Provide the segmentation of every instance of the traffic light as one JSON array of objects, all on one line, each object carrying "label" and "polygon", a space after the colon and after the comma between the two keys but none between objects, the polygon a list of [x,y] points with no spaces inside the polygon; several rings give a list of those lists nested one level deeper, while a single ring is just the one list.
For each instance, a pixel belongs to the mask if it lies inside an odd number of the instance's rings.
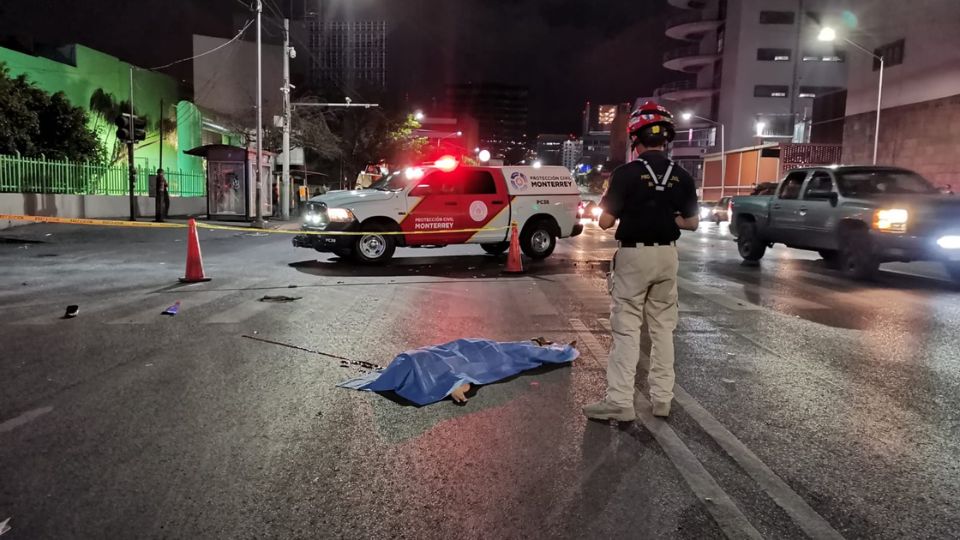
[{"label": "traffic light", "polygon": [[130,113],[122,113],[116,119],[115,123],[117,127],[116,135],[118,140],[129,142],[136,142],[143,141],[146,136],[146,120],[137,116],[133,116],[133,138],[130,137]]}]

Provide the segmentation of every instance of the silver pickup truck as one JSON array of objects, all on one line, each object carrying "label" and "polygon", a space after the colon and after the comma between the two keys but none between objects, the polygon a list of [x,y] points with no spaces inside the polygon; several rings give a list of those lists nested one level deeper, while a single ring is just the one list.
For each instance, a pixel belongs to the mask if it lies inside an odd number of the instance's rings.
[{"label": "silver pickup truck", "polygon": [[842,166],[838,167],[815,167],[793,170],[782,180],[773,196],[739,196],[733,199],[730,230],[737,240],[740,256],[747,261],[759,261],[767,248],[779,243],[794,248],[817,251],[827,263],[837,266],[851,278],[871,279],[882,262],[930,260],[942,261],[951,277],[960,283],[960,197],[944,194],[917,173],[901,168],[873,166]]}]

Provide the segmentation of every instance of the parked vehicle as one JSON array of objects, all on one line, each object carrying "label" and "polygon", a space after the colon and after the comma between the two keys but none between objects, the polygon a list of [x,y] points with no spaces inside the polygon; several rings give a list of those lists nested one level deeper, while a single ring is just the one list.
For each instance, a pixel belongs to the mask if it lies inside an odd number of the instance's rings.
[{"label": "parked vehicle", "polygon": [[578,219],[579,190],[568,170],[562,167],[478,167],[461,165],[452,158],[443,158],[431,167],[412,167],[389,175],[365,190],[331,192],[309,200],[302,229],[307,232],[345,232],[365,234],[303,234],[293,238],[293,245],[355,258],[365,263],[384,263],[392,257],[397,247],[440,247],[452,244],[476,243],[490,254],[502,254],[509,246],[511,222],[518,222],[520,247],[529,258],[542,259],[553,253],[558,238],[576,236],[584,230]]},{"label": "parked vehicle", "polygon": [[596,201],[588,200],[580,202],[578,214],[581,219],[588,219],[598,221],[600,216],[602,213],[602,209]]},{"label": "parked vehicle", "polygon": [[873,277],[882,262],[931,260],[942,261],[953,279],[960,282],[960,199],[944,194],[917,173],[901,168],[873,166],[847,166],[843,167],[810,167],[789,172],[772,195],[733,197],[731,231],[736,238],[741,258],[751,261],[761,260],[767,248],[779,243],[795,248],[818,251],[827,262],[836,265],[851,277],[861,279]]}]

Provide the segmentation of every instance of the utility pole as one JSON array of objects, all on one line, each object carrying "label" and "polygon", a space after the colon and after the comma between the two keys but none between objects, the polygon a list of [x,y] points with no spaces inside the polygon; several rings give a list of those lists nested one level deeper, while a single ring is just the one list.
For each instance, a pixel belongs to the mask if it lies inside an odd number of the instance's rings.
[{"label": "utility pole", "polygon": [[[158,172],[163,170],[163,149],[162,147],[164,139],[164,105],[162,97],[160,103],[159,130],[159,142],[158,146],[159,156],[159,167]],[[155,222],[163,222],[162,209],[162,198],[160,176],[159,173],[156,178],[155,193]]]},{"label": "utility pole", "polygon": [[294,53],[290,46],[289,35],[289,19],[284,19],[284,40],[283,77],[284,81],[283,94],[284,115],[282,144],[283,148],[284,161],[281,186],[280,201],[282,208],[282,220],[288,220],[290,216],[290,178],[291,156],[290,152],[291,110],[290,59]]},{"label": "utility pole", "polygon": [[134,96],[133,73],[132,65],[129,69],[129,96],[130,100],[129,107],[129,134],[127,143],[129,168],[129,180],[130,184],[129,189],[130,221],[136,221],[136,199],[135,192],[137,175],[134,160],[134,141],[135,137],[134,133],[135,129],[134,124],[134,107],[133,102]]},{"label": "utility pole", "polygon": [[262,0],[257,0],[257,14],[256,18],[257,28],[256,36],[257,48],[257,66],[256,115],[257,119],[256,134],[256,169],[255,173],[256,187],[256,195],[255,200],[256,206],[254,226],[260,228],[264,228],[262,197],[262,141],[263,137],[262,128],[263,124],[262,119],[262,53],[261,30]]}]

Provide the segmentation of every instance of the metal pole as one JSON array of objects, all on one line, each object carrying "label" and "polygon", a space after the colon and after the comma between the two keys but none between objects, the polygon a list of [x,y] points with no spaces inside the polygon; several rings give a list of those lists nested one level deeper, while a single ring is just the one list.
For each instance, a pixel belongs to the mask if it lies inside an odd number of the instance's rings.
[{"label": "metal pole", "polygon": [[133,73],[133,66],[129,67],[129,96],[130,100],[129,107],[129,125],[128,142],[129,180],[130,184],[129,191],[130,221],[136,221],[136,200],[135,196],[136,178],[136,171],[134,159],[134,140],[135,136],[134,131],[134,107],[133,102],[134,96]]},{"label": "metal pole", "polygon": [[721,192],[720,197],[723,198],[725,190],[725,176],[726,166],[725,143],[725,127],[723,123],[719,123],[720,131],[720,138],[721,160]]},{"label": "metal pole", "polygon": [[290,144],[291,121],[290,66],[289,20],[284,18],[284,48],[283,69],[284,85],[283,94],[285,118],[283,128],[283,155],[285,156],[282,177],[280,202],[282,206],[281,218],[287,221],[290,217],[290,169],[291,165]]},{"label": "metal pole", "polygon": [[885,63],[883,55],[879,57],[880,64],[879,75],[878,92],[876,118],[875,132],[873,154],[873,164],[876,165],[878,156],[879,133],[882,97],[884,68]]},{"label": "metal pole", "polygon": [[[159,163],[158,172],[163,170],[163,151],[164,129],[163,115],[164,111],[163,100],[161,97],[160,104],[159,131],[159,144],[158,148],[159,152]],[[162,197],[160,176],[159,173],[156,178],[155,193],[155,222],[162,222]]]},{"label": "metal pole", "polygon": [[256,168],[255,172],[256,190],[255,202],[256,206],[254,226],[264,228],[262,194],[262,180],[261,176],[262,162],[262,140],[263,136],[262,129],[262,53],[261,30],[262,0],[257,0],[257,30],[256,34],[257,50],[257,68],[256,113],[257,120],[256,131]]}]

